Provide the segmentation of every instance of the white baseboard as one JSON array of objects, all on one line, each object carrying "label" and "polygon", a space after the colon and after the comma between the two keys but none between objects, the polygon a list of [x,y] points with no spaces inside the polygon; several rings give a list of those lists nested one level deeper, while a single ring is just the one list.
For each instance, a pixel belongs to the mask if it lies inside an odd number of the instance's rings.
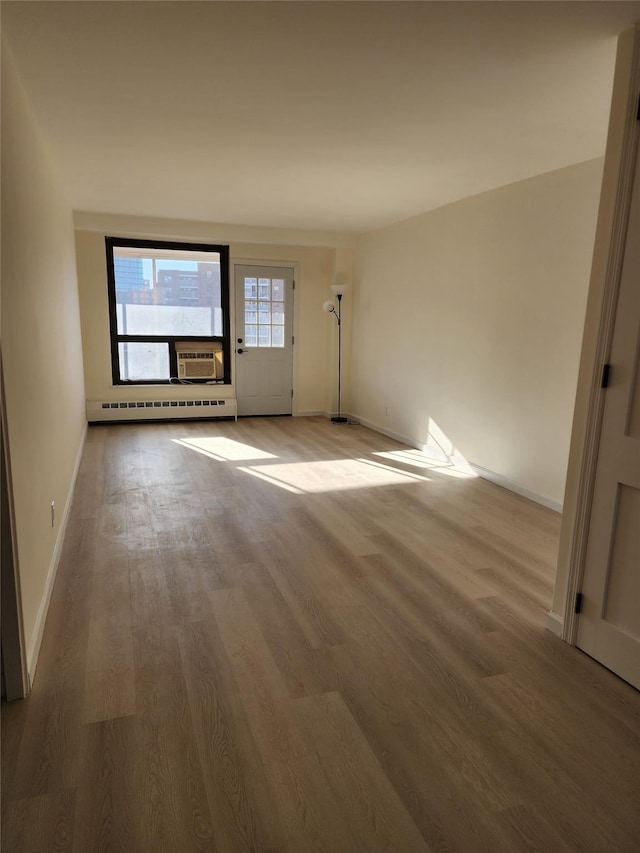
[{"label": "white baseboard", "polygon": [[438,448],[384,428],[379,425],[356,416],[349,416],[366,427],[417,449],[434,458],[453,463],[459,462],[468,466],[480,477],[559,513],[562,513],[562,504],[535,493],[519,484],[501,475],[462,459],[458,460],[454,457],[448,457]]},{"label": "white baseboard", "polygon": [[553,611],[549,611],[546,616],[546,628],[562,639],[564,630],[564,619],[559,615]]},{"label": "white baseboard", "polygon": [[510,480],[501,475],[469,462],[470,467],[479,476],[492,482],[506,489],[544,506],[559,513],[562,513],[562,504],[535,493],[516,482]]},{"label": "white baseboard", "polygon": [[64,509],[60,522],[54,550],[51,558],[43,595],[37,615],[33,632],[27,652],[27,666],[30,684],[33,683],[43,636],[45,624],[56,576],[65,536],[76,484],[86,440],[88,425],[85,424],[76,458],[74,469]]},{"label": "white baseboard", "polygon": [[377,424],[353,415],[345,415],[351,420],[357,420],[361,425],[384,435],[416,449],[422,450],[424,445],[411,438],[387,429]]}]

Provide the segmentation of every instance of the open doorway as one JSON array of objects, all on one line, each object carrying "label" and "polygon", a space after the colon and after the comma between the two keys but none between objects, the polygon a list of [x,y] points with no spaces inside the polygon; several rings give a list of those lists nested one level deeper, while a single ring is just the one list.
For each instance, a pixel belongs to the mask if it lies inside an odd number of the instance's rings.
[{"label": "open doorway", "polygon": [[640,224],[640,127],[638,107],[640,100],[640,29],[624,32],[619,41],[609,133],[576,406],[560,545],[556,598],[564,597],[563,637],[640,689],[640,595],[637,582],[638,525],[640,502],[640,350],[638,279],[640,268],[637,235]]}]

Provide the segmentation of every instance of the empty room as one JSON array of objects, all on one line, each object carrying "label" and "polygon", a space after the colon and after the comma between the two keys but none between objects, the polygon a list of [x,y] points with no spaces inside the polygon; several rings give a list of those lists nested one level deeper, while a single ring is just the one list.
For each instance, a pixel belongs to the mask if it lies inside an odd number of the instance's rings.
[{"label": "empty room", "polygon": [[135,0],[1,2],[2,726],[1,851],[96,853],[380,853],[638,853],[640,834],[640,2],[458,2]]}]

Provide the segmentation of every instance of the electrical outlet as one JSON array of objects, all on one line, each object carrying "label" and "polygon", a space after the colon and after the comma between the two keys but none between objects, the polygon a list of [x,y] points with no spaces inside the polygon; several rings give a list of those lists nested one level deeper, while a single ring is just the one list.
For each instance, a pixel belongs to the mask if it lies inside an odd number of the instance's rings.
[{"label": "electrical outlet", "polygon": [[390,415],[390,412],[391,410],[389,406],[385,406],[385,415],[388,416]]},{"label": "electrical outlet", "polygon": [[55,525],[55,501],[51,501],[51,526],[54,527]]}]

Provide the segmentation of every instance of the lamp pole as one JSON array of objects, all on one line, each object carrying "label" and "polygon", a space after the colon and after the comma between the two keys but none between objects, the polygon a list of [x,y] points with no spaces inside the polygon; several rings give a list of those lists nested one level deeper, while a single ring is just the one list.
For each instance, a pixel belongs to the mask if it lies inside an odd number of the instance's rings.
[{"label": "lamp pole", "polygon": [[341,304],[343,293],[343,287],[339,285],[332,285],[332,290],[338,302],[337,311],[335,304],[330,300],[326,301],[323,306],[325,311],[335,316],[338,324],[338,393],[337,397],[338,409],[337,416],[331,418],[332,423],[348,423],[348,419],[342,416],[341,409],[341,362],[342,338]]},{"label": "lamp pole", "polygon": [[332,423],[346,423],[348,418],[341,416],[341,344],[342,336],[341,313],[341,307],[342,293],[336,294],[338,302],[338,310],[332,312],[336,314],[338,327],[338,411],[337,416],[331,418]]}]

